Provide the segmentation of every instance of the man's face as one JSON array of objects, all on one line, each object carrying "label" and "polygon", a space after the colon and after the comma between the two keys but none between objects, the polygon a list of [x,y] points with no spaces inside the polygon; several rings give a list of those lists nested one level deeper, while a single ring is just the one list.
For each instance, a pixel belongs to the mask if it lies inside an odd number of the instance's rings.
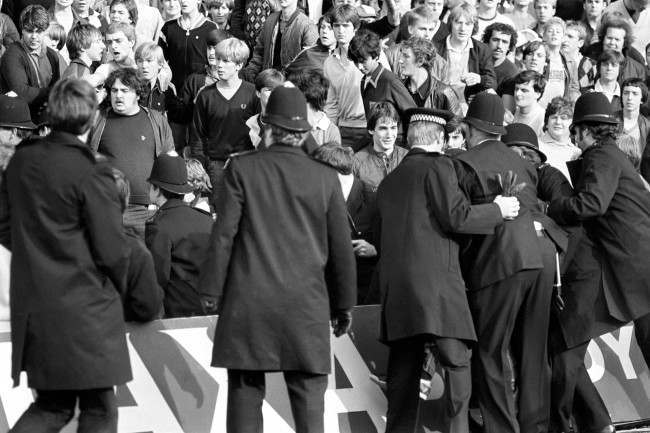
[{"label": "man's face", "polygon": [[320,41],[322,45],[329,48],[335,46],[337,41],[331,24],[322,20],[319,30]]},{"label": "man's face", "polygon": [[497,5],[498,7],[498,2],[495,0],[480,0],[479,2],[479,6],[488,9],[496,9]]},{"label": "man's face", "polygon": [[584,41],[580,39],[580,36],[577,30],[573,29],[567,29],[565,33],[564,38],[562,42],[562,48],[563,53],[568,54],[572,54],[577,52],[583,45]]},{"label": "man's face", "polygon": [[22,29],[22,40],[24,44],[28,47],[30,51],[40,51],[42,46],[45,32],[34,28],[26,27]]},{"label": "man's face", "polygon": [[44,33],[43,40],[43,44],[48,47],[56,51],[57,49],[58,43],[59,41],[55,39],[51,39],[49,35],[45,34]]},{"label": "man's face", "polygon": [[613,82],[617,80],[619,75],[620,67],[619,63],[612,62],[609,62],[600,64],[600,76],[603,81],[609,82]]},{"label": "man's face", "polygon": [[563,114],[557,113],[550,116],[547,121],[546,128],[550,136],[554,139],[558,141],[566,140],[569,136],[569,127],[572,121],[572,117],[567,114]]},{"label": "man's face", "polygon": [[88,0],[74,0],[72,5],[76,12],[84,14],[88,12],[90,8],[90,4]]},{"label": "man's face", "polygon": [[538,49],[524,57],[524,65],[527,70],[531,70],[543,73],[546,62],[547,57],[545,48],[541,45]]},{"label": "man's face", "polygon": [[135,90],[125,85],[117,78],[113,84],[110,90],[111,105],[114,112],[118,114],[129,115],[137,113],[138,109],[138,103],[139,97],[135,91]]},{"label": "man's face", "polygon": [[638,111],[642,102],[642,92],[640,88],[635,86],[625,86],[622,92],[622,96],[623,108],[628,111]]},{"label": "man's face", "polygon": [[532,80],[529,82],[515,85],[514,97],[516,106],[520,108],[526,108],[536,103],[540,96],[540,93],[535,91]]},{"label": "man's face", "polygon": [[131,53],[133,46],[134,42],[129,40],[123,32],[119,32],[112,34],[106,34],[106,45],[109,51],[109,53],[113,55],[113,59],[118,62],[122,62],[128,58]]},{"label": "man's face", "polygon": [[217,74],[220,80],[229,80],[237,76],[242,65],[226,59],[217,56]]},{"label": "man's face", "polygon": [[585,0],[583,5],[585,13],[588,17],[596,18],[601,16],[606,6],[604,0]]},{"label": "man's face", "polygon": [[291,9],[296,7],[297,5],[297,0],[279,0],[280,7],[283,9]]},{"label": "man's face", "polygon": [[551,48],[555,48],[560,47],[564,39],[565,34],[563,28],[559,25],[550,25],[544,32],[543,39],[546,44]]},{"label": "man's face", "polygon": [[503,33],[496,31],[492,31],[492,34],[488,42],[489,47],[492,49],[492,56],[494,61],[502,61],[506,56],[508,52],[510,44],[511,36],[507,33]]},{"label": "man's face", "polygon": [[624,29],[620,28],[609,27],[606,31],[603,41],[603,47],[604,49],[621,53],[624,47],[626,32]]},{"label": "man's face", "polygon": [[148,82],[153,82],[157,77],[161,67],[157,61],[152,58],[147,59],[138,59],[136,63],[139,73],[141,78]]},{"label": "man's face", "polygon": [[436,28],[437,23],[432,21],[426,21],[420,18],[413,26],[409,26],[409,32],[412,36],[426,39],[431,40],[435,34]]},{"label": "man's face", "polygon": [[373,147],[378,151],[382,152],[391,151],[394,147],[398,131],[397,122],[392,119],[382,118],[375,124],[375,129],[369,132],[373,138]]},{"label": "man's face", "polygon": [[333,26],[334,34],[338,43],[344,45],[348,45],[354,36],[356,32],[352,23],[348,22],[343,23],[335,22]]},{"label": "man's face", "polygon": [[216,45],[208,45],[207,50],[207,57],[208,65],[216,67],[217,63],[216,50]]},{"label": "man's face", "polygon": [[400,51],[400,56],[399,63],[401,67],[401,72],[405,77],[409,77],[413,76],[420,66],[416,62],[415,56],[411,48],[403,47]]},{"label": "man's face", "polygon": [[453,149],[460,149],[465,147],[465,138],[459,128],[448,134],[447,147]]},{"label": "man's face", "polygon": [[133,24],[128,10],[124,4],[120,3],[114,3],[110,8],[110,12],[109,16],[112,23],[115,22],[119,22],[129,24]]},{"label": "man's face", "polygon": [[197,11],[198,5],[198,0],[182,0],[180,1],[181,9],[181,13],[184,14],[188,15],[193,13]]},{"label": "man's face", "polygon": [[104,48],[105,50],[105,45],[101,37],[98,37],[93,39],[90,46],[86,51],[86,53],[92,61],[101,61],[103,56]]},{"label": "man's face", "polygon": [[536,17],[539,23],[544,23],[548,20],[555,15],[556,9],[551,3],[547,2],[538,2],[534,9]]},{"label": "man's face", "polygon": [[427,0],[422,4],[429,7],[434,13],[434,17],[438,18],[439,19],[444,7],[444,0]]},{"label": "man's face", "polygon": [[451,23],[451,35],[456,39],[462,42],[467,42],[471,37],[474,27],[474,23],[469,19],[464,17],[460,17]]},{"label": "man's face", "polygon": [[222,25],[226,23],[230,15],[230,10],[225,3],[221,3],[220,5],[216,6],[210,8],[209,13],[211,20],[218,24]]},{"label": "man's face", "polygon": [[361,61],[356,63],[356,65],[361,72],[365,75],[370,75],[375,69],[378,65],[378,59],[374,59],[370,57],[369,57]]},{"label": "man's face", "polygon": [[55,0],[56,5],[60,7],[61,8],[66,8],[71,6],[73,2],[73,0]]},{"label": "man's face", "polygon": [[172,17],[180,15],[181,11],[180,1],[176,0],[164,0],[163,3],[163,7],[165,12],[168,16]]}]

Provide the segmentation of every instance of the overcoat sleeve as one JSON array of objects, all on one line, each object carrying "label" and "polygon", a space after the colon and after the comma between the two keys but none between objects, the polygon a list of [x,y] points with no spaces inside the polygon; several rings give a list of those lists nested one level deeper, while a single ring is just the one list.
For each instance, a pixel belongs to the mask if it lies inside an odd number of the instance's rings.
[{"label": "overcoat sleeve", "polygon": [[493,234],[495,227],[503,223],[503,219],[498,206],[493,203],[489,203],[477,205],[472,205],[460,188],[458,182],[452,161],[444,156],[439,159],[441,163],[429,170],[425,183],[429,205],[433,211],[435,218],[445,231],[450,232],[469,234]]},{"label": "overcoat sleeve", "polygon": [[171,257],[172,243],[168,233],[160,229],[154,218],[154,221],[147,221],[145,228],[145,239],[146,245],[152,256],[154,265],[156,278],[160,286],[165,288],[169,282],[171,271]]},{"label": "overcoat sleeve", "polygon": [[335,182],[330,189],[331,191],[327,214],[328,252],[328,270],[331,271],[328,288],[332,312],[349,310],[355,305],[357,296],[356,289],[356,263],[353,251],[348,223],[346,207],[337,177],[331,177]]},{"label": "overcoat sleeve", "polygon": [[124,298],[124,306],[125,320],[130,321],[149,321],[160,317],[163,306],[163,300],[164,294],[157,282],[152,257],[148,250],[141,243],[137,244],[133,241],[130,257],[126,294]]},{"label": "overcoat sleeve", "polygon": [[95,166],[90,174],[79,187],[82,201],[82,215],[88,235],[90,247],[96,264],[111,280],[115,287],[123,287],[120,283],[128,267],[128,247],[123,229],[120,202],[110,166],[102,163]]},{"label": "overcoat sleeve", "polygon": [[620,166],[607,155],[606,151],[599,146],[586,151],[583,155],[581,179],[573,196],[555,200],[549,206],[548,214],[560,224],[575,224],[584,220],[602,215],[606,212],[618,186],[618,181],[621,171]]},{"label": "overcoat sleeve", "polygon": [[244,204],[244,192],[238,169],[237,159],[233,158],[226,169],[224,198],[219,204],[217,211],[218,217],[213,227],[205,260],[201,268],[198,287],[198,292],[203,296],[215,299],[218,309],[224,294],[224,289],[234,241],[238,232]]}]

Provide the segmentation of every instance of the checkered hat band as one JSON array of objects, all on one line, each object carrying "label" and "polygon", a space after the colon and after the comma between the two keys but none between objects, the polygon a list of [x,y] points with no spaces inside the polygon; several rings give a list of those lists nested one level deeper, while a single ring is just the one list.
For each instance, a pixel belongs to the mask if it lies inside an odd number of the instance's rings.
[{"label": "checkered hat band", "polygon": [[444,118],[437,116],[429,114],[415,114],[411,116],[410,121],[411,123],[419,121],[430,122],[437,123],[441,125],[446,125],[446,121]]}]

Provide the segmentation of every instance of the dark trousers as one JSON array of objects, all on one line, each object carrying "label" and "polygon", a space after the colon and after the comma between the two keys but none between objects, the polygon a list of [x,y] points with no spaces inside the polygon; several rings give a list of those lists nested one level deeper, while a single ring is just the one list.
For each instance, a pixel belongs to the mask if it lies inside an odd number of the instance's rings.
[{"label": "dark trousers", "polygon": [[341,135],[342,145],[343,146],[352,148],[355,153],[367,145],[370,142],[368,130],[364,128],[347,127],[339,126],[339,130]]},{"label": "dark trousers", "polygon": [[447,400],[447,415],[451,421],[450,433],[468,431],[467,411],[471,390],[471,372],[470,367],[471,351],[465,343],[461,340],[450,338],[420,337],[407,338],[390,344],[387,377],[387,395],[388,405],[386,433],[416,433],[419,415],[419,397],[420,381],[424,358],[424,342],[435,341],[437,359],[446,371],[445,384],[445,389]]},{"label": "dark trousers", "polygon": [[[547,341],[555,261],[555,247],[546,236],[537,238],[544,265],[543,269],[521,271],[506,279],[481,289],[469,292],[469,301],[478,338],[472,365],[475,392],[483,418],[486,433],[545,433],[548,429],[550,410],[549,406],[551,374],[547,356]],[[515,375],[519,385],[519,403],[517,412],[510,377],[510,365],[508,354],[511,345],[516,367]]]},{"label": "dark trousers", "polygon": [[612,423],[607,408],[590,378],[584,364],[584,358],[587,350],[588,342],[555,354],[552,358],[553,373],[552,388],[552,418],[556,430],[568,433],[571,429],[571,418],[574,417],[576,425],[581,433],[598,432]]},{"label": "dark trousers", "polygon": [[78,429],[78,433],[116,433],[118,414],[115,395],[113,388],[102,388],[98,389],[51,391],[36,390],[36,401],[30,405],[10,431],[10,433],[57,433],[72,419],[78,401],[80,411]]},{"label": "dark trousers", "polygon": [[[265,394],[265,371],[238,370],[228,369],[227,433],[263,433],[262,405]],[[292,371],[284,371],[284,377],[286,382],[294,420],[296,433],[324,433],[324,394],[326,390],[328,381],[327,375]]]}]

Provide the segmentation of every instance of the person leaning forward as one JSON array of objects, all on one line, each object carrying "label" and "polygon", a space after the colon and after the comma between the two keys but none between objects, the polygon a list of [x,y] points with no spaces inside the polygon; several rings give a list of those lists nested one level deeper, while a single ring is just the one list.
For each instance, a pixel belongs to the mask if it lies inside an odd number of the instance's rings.
[{"label": "person leaning forward", "polygon": [[458,258],[459,246],[452,233],[494,234],[494,227],[503,224],[503,219],[517,217],[519,206],[517,198],[497,196],[493,202],[472,206],[459,188],[452,160],[442,154],[445,137],[444,124],[454,116],[450,111],[422,108],[406,110],[405,116],[409,123],[407,136],[410,150],[402,162],[379,186],[378,202],[381,224],[381,257],[379,267],[379,285],[383,296],[381,320],[381,338],[389,347],[387,387],[388,408],[386,433],[414,432],[418,420],[419,388],[426,343],[434,343],[436,356],[446,370],[447,412],[452,433],[467,431],[467,411],[471,388],[470,362],[471,352],[469,346],[476,338]]},{"label": "person leaning forward", "polygon": [[[296,87],[279,86],[271,93],[264,118],[267,148],[231,158],[225,173],[224,199],[218,203],[216,220],[199,282],[200,293],[204,295],[206,308],[215,305],[220,317],[215,330],[212,366],[228,369],[227,431],[232,432],[262,432],[262,402],[265,392],[265,371],[282,371],[286,380],[297,433],[323,433],[324,394],[330,370],[330,319],[334,319],[334,335],[340,336],[349,330],[351,319],[350,311],[356,300],[355,264],[343,193],[335,170],[310,158],[301,147],[306,133],[312,129],[307,119],[306,99]],[[329,287],[325,283],[325,267],[328,271]]]},{"label": "person leaning forward", "polygon": [[[469,125],[468,150],[456,156],[456,168],[460,186],[474,205],[491,201],[498,194],[515,195],[521,206],[518,217],[497,227],[493,235],[473,235],[465,247],[461,259],[463,274],[469,290],[468,298],[478,340],[472,364],[474,387],[483,418],[486,433],[546,432],[549,420],[550,370],[547,359],[547,338],[555,263],[555,245],[543,224],[543,215],[537,211],[537,176],[535,167],[507,148],[499,139],[506,132],[503,126],[504,107],[498,95],[482,92],[470,104],[465,121]],[[519,396],[518,413],[511,385],[507,354],[510,347],[517,366],[516,376],[519,380]],[[508,171],[517,176],[515,184],[520,184],[518,188],[508,188]]]},{"label": "person leaning forward", "polygon": [[27,433],[59,431],[72,419],[78,401],[80,410],[78,432],[117,432],[117,411],[114,387],[132,379],[120,293],[113,287],[121,287],[128,263],[128,245],[123,231],[120,202],[110,166],[96,157],[84,142],[97,108],[95,90],[86,82],[71,78],[60,81],[53,87],[48,100],[48,116],[52,131],[47,137],[28,139],[19,145],[7,168],[0,196],[0,242],[12,251],[11,280],[12,378],[17,386],[21,371],[26,371],[29,387],[36,390],[36,399],[14,425],[12,433]]}]

